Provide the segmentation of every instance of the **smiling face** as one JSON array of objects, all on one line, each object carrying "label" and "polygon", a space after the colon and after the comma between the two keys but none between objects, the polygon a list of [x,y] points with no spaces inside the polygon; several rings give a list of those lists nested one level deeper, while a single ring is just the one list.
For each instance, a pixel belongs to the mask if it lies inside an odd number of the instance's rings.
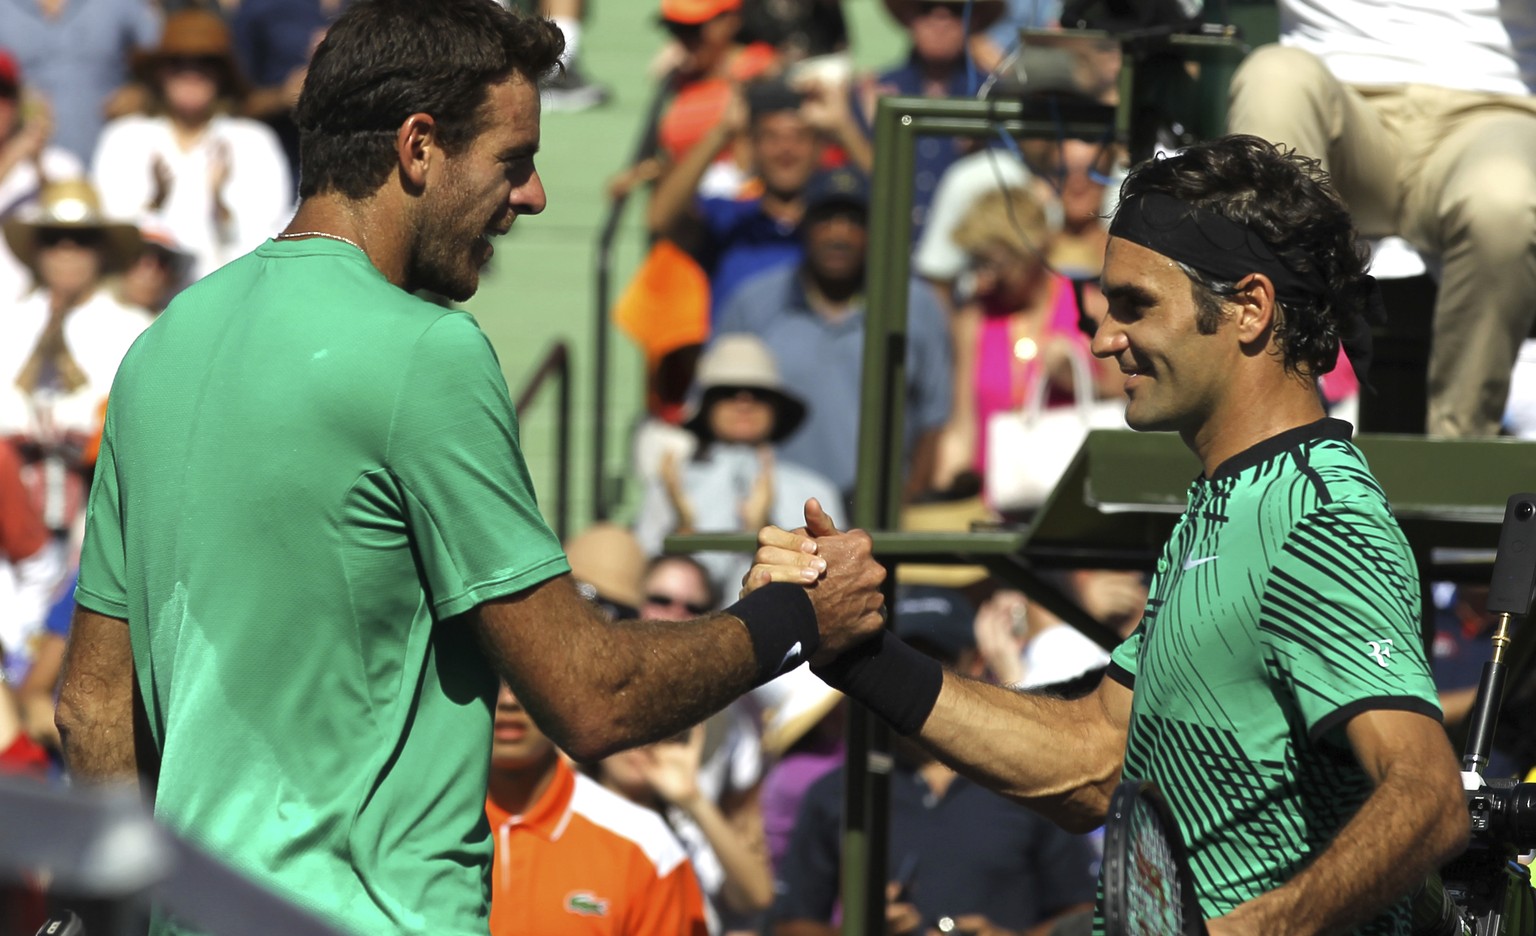
[{"label": "smiling face", "polygon": [[540,103],[536,85],[517,74],[491,87],[482,109],[484,128],[461,152],[446,157],[430,179],[406,280],[408,290],[428,289],[460,302],[471,297],[478,288],[480,272],[493,254],[490,237],[506,233],[518,215],[538,215],[546,205],[546,196],[533,160],[539,145]]},{"label": "smiling face", "polygon": [[781,197],[790,197],[803,190],[818,165],[820,149],[815,132],[798,111],[784,110],[761,115],[754,120],[751,137],[754,162],[767,190]]},{"label": "smiling face", "polygon": [[1094,355],[1114,361],[1126,375],[1127,422],[1134,430],[1171,430],[1189,436],[1201,430],[1222,409],[1239,343],[1232,336],[1233,323],[1225,316],[1212,334],[1202,334],[1197,323],[1197,310],[1190,279],[1174,261],[1140,245],[1117,238],[1110,239],[1101,283],[1110,307],[1091,341]]}]

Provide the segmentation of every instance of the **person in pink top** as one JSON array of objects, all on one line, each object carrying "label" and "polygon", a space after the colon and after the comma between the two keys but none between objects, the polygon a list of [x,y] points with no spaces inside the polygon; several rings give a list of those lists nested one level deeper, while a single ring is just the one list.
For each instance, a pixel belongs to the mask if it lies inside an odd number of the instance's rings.
[{"label": "person in pink top", "polygon": [[1078,328],[1079,312],[1071,282],[1047,265],[1051,236],[1043,208],[1028,190],[1017,188],[994,191],[977,199],[952,236],[969,258],[974,284],[970,301],[961,306],[953,322],[955,357],[953,409],[941,438],[936,487],[949,488],[963,471],[982,474],[986,461],[986,423],[993,413],[1026,405],[1040,389],[1049,395],[1045,405],[1060,405],[1074,400],[1073,355],[1080,355],[1099,382],[1103,369],[1088,351],[1088,337]]}]

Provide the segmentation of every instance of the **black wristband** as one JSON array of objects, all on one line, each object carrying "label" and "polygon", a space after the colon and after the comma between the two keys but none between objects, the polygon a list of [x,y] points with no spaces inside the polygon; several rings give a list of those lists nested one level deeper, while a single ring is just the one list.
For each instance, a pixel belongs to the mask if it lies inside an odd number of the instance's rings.
[{"label": "black wristband", "polygon": [[819,649],[820,637],[815,608],[805,588],[786,582],[775,582],[757,589],[724,610],[742,621],[751,639],[757,670],[754,686],[761,685],[807,661]]},{"label": "black wristband", "polygon": [[943,667],[938,661],[914,649],[888,630],[843,654],[825,666],[813,667],[813,672],[830,685],[865,705],[887,722],[901,735],[913,735],[920,730],[936,703],[943,683]]}]

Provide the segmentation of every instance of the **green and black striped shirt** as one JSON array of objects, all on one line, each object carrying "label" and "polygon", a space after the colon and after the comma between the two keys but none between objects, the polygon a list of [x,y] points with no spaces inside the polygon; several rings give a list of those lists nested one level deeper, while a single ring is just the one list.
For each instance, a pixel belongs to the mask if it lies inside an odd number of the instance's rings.
[{"label": "green and black striped shirt", "polygon": [[[1401,709],[1441,718],[1419,631],[1420,593],[1414,559],[1381,491],[1343,421],[1323,420],[1275,436],[1232,458],[1190,486],[1188,504],[1158,562],[1143,623],[1113,655],[1109,676],[1135,690],[1123,775],[1157,782],[1180,822],[1207,919],[1284,884],[1330,842],[1368,796],[1371,786],[1341,730],[1352,716],[1370,709]],[[1357,931],[1370,936],[1408,934],[1408,908],[1404,900]]]}]

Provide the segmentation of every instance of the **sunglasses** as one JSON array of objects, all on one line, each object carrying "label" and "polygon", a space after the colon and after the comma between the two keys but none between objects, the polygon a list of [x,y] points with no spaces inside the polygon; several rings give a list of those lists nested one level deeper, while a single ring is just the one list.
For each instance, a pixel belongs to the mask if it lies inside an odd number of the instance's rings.
[{"label": "sunglasses", "polygon": [[727,401],[745,398],[755,402],[771,402],[771,394],[757,387],[734,387],[724,386],[717,389],[718,399]]},{"label": "sunglasses", "polygon": [[601,595],[593,585],[583,582],[577,582],[577,589],[580,596],[597,607],[611,620],[626,620],[638,618],[638,610],[628,605],[607,598]]},{"label": "sunglasses", "polygon": [[684,609],[694,616],[702,616],[711,610],[708,606],[660,594],[646,594],[645,599],[646,604],[651,606]]},{"label": "sunglasses", "polygon": [[682,43],[688,43],[698,40],[702,33],[702,23],[682,23],[663,19],[662,26],[673,38]]},{"label": "sunglasses", "polygon": [[206,72],[214,72],[224,67],[225,61],[221,56],[205,55],[201,56],[169,56],[163,60],[164,68],[173,71],[185,71],[192,70]]},{"label": "sunglasses", "polygon": [[80,247],[89,248],[98,247],[104,243],[104,235],[100,231],[89,229],[45,229],[38,230],[36,237],[37,245],[42,248],[51,248],[67,243]]}]

